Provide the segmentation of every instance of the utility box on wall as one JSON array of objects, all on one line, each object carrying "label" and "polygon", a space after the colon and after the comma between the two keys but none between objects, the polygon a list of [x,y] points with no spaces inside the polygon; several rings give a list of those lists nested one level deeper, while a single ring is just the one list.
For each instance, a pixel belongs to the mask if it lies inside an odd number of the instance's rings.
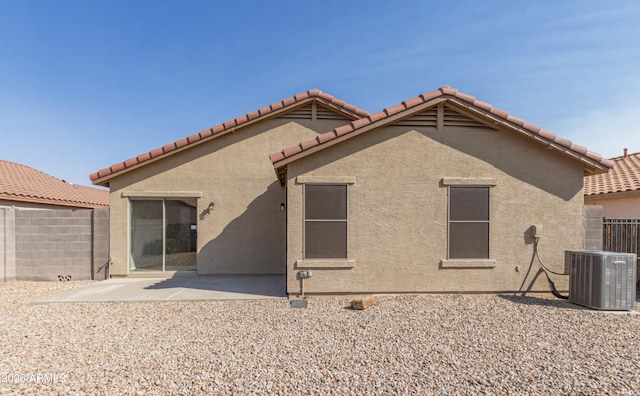
[{"label": "utility box on wall", "polygon": [[600,310],[633,310],[635,306],[636,255],[631,253],[622,253],[588,250],[580,251],[565,251],[565,269],[569,274],[569,302]]}]

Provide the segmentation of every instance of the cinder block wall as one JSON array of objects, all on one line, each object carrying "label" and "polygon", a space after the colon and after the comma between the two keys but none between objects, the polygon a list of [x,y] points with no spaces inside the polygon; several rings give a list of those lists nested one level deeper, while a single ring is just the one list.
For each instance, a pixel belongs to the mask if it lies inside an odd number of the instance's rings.
[{"label": "cinder block wall", "polygon": [[11,208],[0,207],[0,282],[5,282],[15,280],[15,210]]},{"label": "cinder block wall", "polygon": [[584,249],[591,250],[603,250],[603,207],[599,205],[585,205],[583,210],[584,226],[585,230]]},{"label": "cinder block wall", "polygon": [[59,280],[59,276],[70,276],[71,280],[105,279],[105,269],[98,273],[98,268],[108,260],[108,209],[48,209],[44,210],[32,209],[15,210],[15,280]]},{"label": "cinder block wall", "polygon": [[98,280],[108,279],[108,270],[107,266],[109,261],[109,209],[105,208],[98,208],[93,210],[93,231],[92,235],[93,239],[93,279]]},{"label": "cinder block wall", "polygon": [[0,208],[0,282],[6,282],[6,263],[5,230],[5,214],[6,210],[4,208]]}]

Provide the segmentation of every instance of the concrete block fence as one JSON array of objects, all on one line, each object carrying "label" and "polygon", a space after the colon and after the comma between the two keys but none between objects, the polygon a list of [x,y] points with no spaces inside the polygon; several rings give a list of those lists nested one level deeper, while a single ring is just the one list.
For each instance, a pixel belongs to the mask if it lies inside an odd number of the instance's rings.
[{"label": "concrete block fence", "polygon": [[32,209],[8,207],[0,207],[0,282],[15,280],[72,280],[105,279],[105,266],[109,257],[109,210],[104,208],[94,209]]}]

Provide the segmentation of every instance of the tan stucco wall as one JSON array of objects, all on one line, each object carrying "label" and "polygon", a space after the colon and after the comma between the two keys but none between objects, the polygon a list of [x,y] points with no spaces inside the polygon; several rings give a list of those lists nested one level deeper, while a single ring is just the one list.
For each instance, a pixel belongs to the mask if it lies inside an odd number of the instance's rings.
[{"label": "tan stucco wall", "polygon": [[601,205],[603,208],[603,216],[607,218],[611,218],[615,219],[620,218],[640,218],[640,193],[633,194],[635,195],[610,198],[589,197],[585,197],[585,204],[590,205]]},{"label": "tan stucco wall", "polygon": [[[349,259],[355,262],[353,268],[311,268],[312,276],[304,281],[304,293],[466,292],[492,292],[526,290],[549,291],[543,274],[535,278],[540,266],[533,262],[533,240],[529,230],[532,225],[541,226],[543,234],[539,248],[540,256],[547,266],[558,271],[563,269],[564,249],[582,249],[583,239],[583,168],[578,162],[509,131],[496,131],[489,129],[448,129],[438,132],[417,131],[408,127],[386,127],[363,134],[287,165],[288,211],[287,290],[289,294],[298,294],[301,286],[296,261],[303,259],[302,184],[296,182],[298,175],[320,180],[324,177],[355,177],[355,183],[349,186]],[[442,185],[443,178],[494,178],[497,184],[491,190],[490,258],[496,263],[494,268],[441,268],[441,261],[447,258],[447,187]],[[554,277],[559,290],[567,290],[567,277]]]},{"label": "tan stucco wall", "polygon": [[[316,121],[275,119],[261,122],[189,149],[114,178],[110,181],[111,237],[112,276],[123,276],[129,273],[128,247],[129,243],[129,198],[123,197],[123,193],[142,192],[152,195],[159,192],[200,192],[202,197],[197,200],[198,225],[197,268],[198,274],[283,274],[285,270],[285,213],[280,211],[280,204],[285,202],[285,192],[276,178],[269,154],[331,129],[346,122],[335,120]],[[214,209],[209,213],[205,210],[211,201],[215,203]]]}]

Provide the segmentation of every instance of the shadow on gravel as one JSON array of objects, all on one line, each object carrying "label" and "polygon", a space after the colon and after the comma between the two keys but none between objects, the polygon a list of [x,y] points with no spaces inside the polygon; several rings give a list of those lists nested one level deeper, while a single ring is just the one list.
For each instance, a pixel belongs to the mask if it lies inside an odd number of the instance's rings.
[{"label": "shadow on gravel", "polygon": [[531,296],[522,295],[506,294],[497,295],[501,298],[514,303],[525,305],[530,305],[543,306],[564,308],[577,309],[575,310],[583,309],[583,307],[570,303],[565,300],[555,299],[549,299]]}]

